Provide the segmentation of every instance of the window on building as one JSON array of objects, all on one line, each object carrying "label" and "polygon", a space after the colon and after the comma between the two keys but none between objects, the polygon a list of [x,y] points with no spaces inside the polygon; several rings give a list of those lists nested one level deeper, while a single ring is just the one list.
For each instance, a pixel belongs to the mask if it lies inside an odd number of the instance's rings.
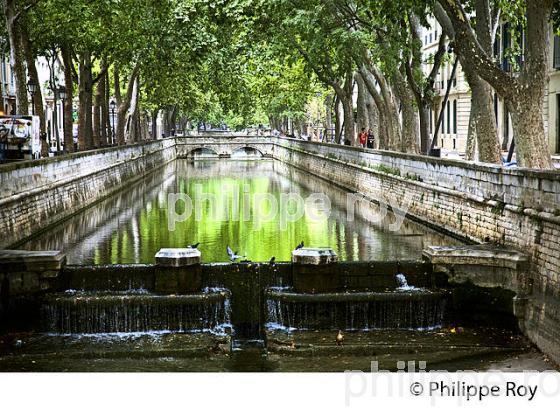
[{"label": "window on building", "polygon": [[433,34],[434,33],[430,32],[429,37],[429,43],[431,44],[433,40]]},{"label": "window on building", "polygon": [[560,69],[560,37],[555,35],[554,39],[554,43],[553,64],[553,68],[558,69]]},{"label": "window on building", "polygon": [[450,120],[450,114],[451,108],[450,110],[451,104],[451,102],[449,101],[447,101],[447,134],[449,134],[451,133]]},{"label": "window on building", "polygon": [[457,149],[456,146],[456,140],[454,137],[453,142],[453,149],[456,150]]},{"label": "window on building", "polygon": [[525,59],[526,42],[526,38],[525,33],[521,25],[520,24],[517,28],[519,43],[520,41],[520,54],[516,56],[516,61],[519,68],[523,66]]},{"label": "window on building", "polygon": [[500,41],[501,35],[501,27],[498,29],[494,43],[494,48],[493,50],[494,54],[494,58],[496,58],[499,62],[500,56],[500,45],[501,45]]},{"label": "window on building", "polygon": [[502,51],[503,49],[501,60],[502,58],[502,69],[507,72],[511,71],[511,64],[506,56],[506,52],[511,46],[511,38],[510,25],[509,23],[505,23],[502,30]]},{"label": "window on building", "polygon": [[434,130],[434,111],[431,107],[430,109],[430,133],[433,134]]},{"label": "window on building", "polygon": [[454,100],[453,103],[453,134],[457,135],[457,100]]},{"label": "window on building", "polygon": [[4,60],[2,63],[2,78],[3,86],[6,86],[7,84],[7,64]]},{"label": "window on building", "polygon": [[441,120],[440,118],[441,124],[441,133],[444,134],[445,134],[445,105],[443,104],[441,104],[441,114],[440,112]]},{"label": "window on building", "polygon": [[497,93],[494,93],[494,108],[496,123],[498,123],[498,97]]},{"label": "window on building", "polygon": [[556,153],[560,153],[560,92],[558,95],[557,93],[556,104]]},{"label": "window on building", "polygon": [[504,105],[503,112],[503,143],[502,145],[505,150],[507,150],[509,146],[509,111],[507,108],[506,104],[504,102],[503,107]]}]

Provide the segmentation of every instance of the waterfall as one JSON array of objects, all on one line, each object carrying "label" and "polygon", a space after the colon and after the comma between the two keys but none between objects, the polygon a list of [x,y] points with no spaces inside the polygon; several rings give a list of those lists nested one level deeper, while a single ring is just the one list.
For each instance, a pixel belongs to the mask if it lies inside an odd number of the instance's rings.
[{"label": "waterfall", "polygon": [[164,331],[175,332],[207,331],[226,332],[230,321],[229,293],[223,291],[184,295],[170,295],[164,296],[142,293],[102,293],[80,292],[50,295],[46,297],[42,312],[46,331],[50,333],[65,334],[126,333]]},{"label": "waterfall", "polygon": [[405,275],[401,273],[396,274],[396,278],[398,285],[399,285],[397,289],[400,290],[408,291],[416,289],[414,286],[410,286]]},{"label": "waterfall", "polygon": [[403,329],[426,330],[437,328],[442,326],[445,305],[445,301],[442,294],[423,290],[415,292],[372,292],[319,294],[313,295],[282,292],[267,292],[267,328],[274,328],[306,330],[334,330],[343,329],[348,330]]}]

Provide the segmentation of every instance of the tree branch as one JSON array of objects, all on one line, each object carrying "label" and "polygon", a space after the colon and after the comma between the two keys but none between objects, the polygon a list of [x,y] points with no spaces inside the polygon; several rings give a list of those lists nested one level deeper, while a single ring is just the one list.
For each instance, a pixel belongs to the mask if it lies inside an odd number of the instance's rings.
[{"label": "tree branch", "polygon": [[507,98],[518,92],[520,88],[519,81],[515,78],[508,75],[497,66],[478,41],[475,35],[467,15],[461,4],[456,0],[439,0],[439,1],[452,22],[455,30],[455,51],[466,59],[466,63],[471,65],[474,70],[486,81],[494,87],[498,93]]}]

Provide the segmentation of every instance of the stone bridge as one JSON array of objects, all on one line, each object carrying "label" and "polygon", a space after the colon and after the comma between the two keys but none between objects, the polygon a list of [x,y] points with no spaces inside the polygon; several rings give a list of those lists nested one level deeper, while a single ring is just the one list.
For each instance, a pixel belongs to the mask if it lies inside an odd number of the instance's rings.
[{"label": "stone bridge", "polygon": [[222,158],[229,158],[237,152],[245,152],[255,155],[265,157],[272,157],[274,149],[274,143],[270,137],[227,134],[228,135],[218,135],[188,136],[176,138],[176,146],[177,158],[192,158],[201,153],[216,155]]}]

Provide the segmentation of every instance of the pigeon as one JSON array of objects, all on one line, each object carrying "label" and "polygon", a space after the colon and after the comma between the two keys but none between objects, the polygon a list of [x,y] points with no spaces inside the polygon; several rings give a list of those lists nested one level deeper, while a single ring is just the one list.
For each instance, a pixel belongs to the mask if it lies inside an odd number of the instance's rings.
[{"label": "pigeon", "polygon": [[200,242],[198,242],[198,243],[190,245],[189,248],[193,249],[197,249],[200,244]]},{"label": "pigeon", "polygon": [[336,340],[337,346],[342,346],[344,341],[344,336],[341,330],[339,330],[338,335],[337,333]]},{"label": "pigeon", "polygon": [[246,258],[246,256],[241,256],[239,255],[230,248],[228,244],[227,249],[227,253],[231,262],[235,262],[237,259]]},{"label": "pigeon", "polygon": [[304,248],[304,241],[303,241],[294,249],[297,250]]}]

